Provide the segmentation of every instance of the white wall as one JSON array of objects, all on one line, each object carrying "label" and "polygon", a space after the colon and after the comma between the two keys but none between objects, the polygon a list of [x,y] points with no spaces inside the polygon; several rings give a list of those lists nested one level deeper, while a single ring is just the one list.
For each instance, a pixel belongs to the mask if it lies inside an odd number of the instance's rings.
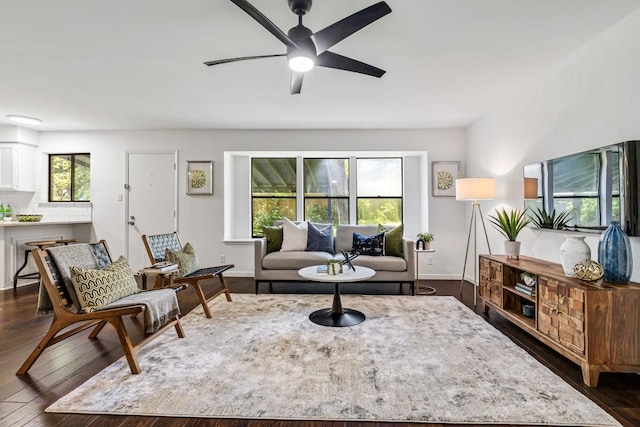
[{"label": "white wall", "polygon": [[[253,275],[253,244],[224,242],[223,225],[224,153],[228,151],[357,151],[427,151],[431,161],[459,160],[465,162],[463,130],[447,130],[263,130],[203,130],[56,132],[42,132],[39,141],[40,153],[61,152],[91,152],[92,195],[94,238],[106,238],[114,254],[125,253],[125,203],[118,201],[118,195],[124,192],[125,150],[174,149],[179,150],[179,171],[178,230],[182,240],[192,242],[197,249],[202,263],[217,264],[220,254],[226,255],[226,262],[235,264],[236,268],[228,275]],[[432,257],[433,266],[421,266],[420,273],[436,278],[458,278],[462,268],[461,263],[466,240],[465,219],[466,205],[452,198],[432,197],[429,189],[428,217],[430,222],[427,230],[436,234],[435,247],[438,251]],[[186,160],[214,160],[214,196],[189,196],[185,194]],[[407,197],[420,197],[420,194],[407,194]]]},{"label": "white wall", "polygon": [[[467,146],[468,172],[475,176],[491,175],[497,178],[497,201],[482,203],[485,213],[503,205],[523,208],[523,165],[597,147],[640,138],[640,11],[637,11],[571,56],[552,72],[549,78],[537,87],[524,91],[492,113],[487,115],[467,129]],[[526,230],[520,235],[523,254],[559,262],[559,248],[565,237],[561,233]],[[640,238],[631,238],[635,265],[632,281],[640,282]],[[490,238],[494,253],[503,253],[500,235],[491,228]],[[597,235],[585,239],[591,248],[593,259],[597,259]]]}]

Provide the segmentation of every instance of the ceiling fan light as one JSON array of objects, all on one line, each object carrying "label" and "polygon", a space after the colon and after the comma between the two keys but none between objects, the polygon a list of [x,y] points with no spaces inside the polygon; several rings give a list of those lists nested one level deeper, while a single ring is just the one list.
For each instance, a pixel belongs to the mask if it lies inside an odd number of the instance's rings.
[{"label": "ceiling fan light", "polygon": [[306,72],[312,69],[314,65],[314,63],[312,59],[308,57],[304,56],[296,56],[289,58],[288,62],[290,69],[297,72]]},{"label": "ceiling fan light", "polygon": [[33,117],[18,115],[7,115],[6,117],[10,120],[17,123],[28,125],[40,125],[42,124],[42,120]]}]

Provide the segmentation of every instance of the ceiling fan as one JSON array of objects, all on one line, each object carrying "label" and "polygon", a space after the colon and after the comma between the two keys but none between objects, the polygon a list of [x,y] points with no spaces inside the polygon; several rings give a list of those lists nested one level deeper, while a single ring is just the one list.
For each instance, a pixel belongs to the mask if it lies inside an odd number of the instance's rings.
[{"label": "ceiling fan", "polygon": [[310,9],[312,5],[312,0],[288,0],[290,9],[298,16],[298,25],[290,29],[287,35],[257,9],[246,0],[230,0],[243,10],[283,43],[287,49],[287,53],[267,55],[240,57],[208,61],[203,64],[210,66],[240,61],[283,56],[287,56],[289,65],[292,71],[291,78],[291,95],[300,93],[305,72],[310,70],[314,65],[324,67],[359,73],[380,78],[386,71],[370,65],[329,51],[327,50],[349,36],[391,12],[390,7],[383,1],[363,9],[321,30],[314,33],[308,28],[302,25],[302,18]]}]

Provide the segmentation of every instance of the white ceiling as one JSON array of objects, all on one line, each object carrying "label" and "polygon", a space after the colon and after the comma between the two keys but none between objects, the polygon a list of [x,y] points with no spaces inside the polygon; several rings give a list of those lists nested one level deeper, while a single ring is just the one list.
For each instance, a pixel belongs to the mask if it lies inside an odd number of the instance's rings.
[{"label": "white ceiling", "polygon": [[[330,49],[388,71],[381,79],[332,69],[315,68],[306,76],[301,95],[289,95],[289,71],[284,57],[206,67],[202,61],[240,56],[285,53],[284,45],[229,0],[55,0],[0,0],[0,124],[8,124],[7,113],[41,117],[43,130],[233,128],[274,129],[465,127],[520,89],[544,78],[565,58],[640,7],[640,0],[386,0],[393,12]],[[315,32],[377,1],[372,0],[316,0],[303,23]],[[285,32],[298,22],[285,0],[249,0]]]}]

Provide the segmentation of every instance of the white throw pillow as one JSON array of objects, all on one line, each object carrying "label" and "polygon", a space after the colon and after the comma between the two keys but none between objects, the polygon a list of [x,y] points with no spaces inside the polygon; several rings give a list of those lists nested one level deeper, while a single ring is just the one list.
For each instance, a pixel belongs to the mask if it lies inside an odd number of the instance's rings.
[{"label": "white throw pillow", "polygon": [[283,216],[283,239],[281,251],[304,251],[307,245],[308,229],[308,222],[304,221],[298,224],[294,223],[287,218]]}]

